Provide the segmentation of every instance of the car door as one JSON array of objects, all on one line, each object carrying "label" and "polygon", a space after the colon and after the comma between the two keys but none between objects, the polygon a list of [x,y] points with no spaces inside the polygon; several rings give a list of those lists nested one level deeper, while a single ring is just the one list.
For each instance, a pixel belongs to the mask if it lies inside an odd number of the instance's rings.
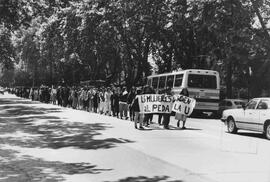
[{"label": "car door", "polygon": [[264,128],[263,129],[264,123],[268,118],[269,116],[270,100],[268,99],[262,99],[261,101],[260,99],[259,105],[258,103],[257,109],[259,113],[259,118],[257,128],[258,131],[263,132]]},{"label": "car door", "polygon": [[250,130],[256,130],[254,124],[255,126],[254,121],[258,120],[259,116],[259,112],[256,109],[256,107],[258,103],[258,99],[253,99],[249,102],[248,103],[243,111],[243,115],[239,116],[239,128]]}]

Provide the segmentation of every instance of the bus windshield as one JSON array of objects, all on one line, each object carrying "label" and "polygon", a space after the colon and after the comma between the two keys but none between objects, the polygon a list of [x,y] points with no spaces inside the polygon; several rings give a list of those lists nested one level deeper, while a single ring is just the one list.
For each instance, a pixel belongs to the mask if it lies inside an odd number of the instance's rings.
[{"label": "bus windshield", "polygon": [[188,87],[195,88],[200,88],[213,89],[217,89],[217,83],[216,76],[214,75],[201,75],[193,74],[189,74],[188,77]]}]

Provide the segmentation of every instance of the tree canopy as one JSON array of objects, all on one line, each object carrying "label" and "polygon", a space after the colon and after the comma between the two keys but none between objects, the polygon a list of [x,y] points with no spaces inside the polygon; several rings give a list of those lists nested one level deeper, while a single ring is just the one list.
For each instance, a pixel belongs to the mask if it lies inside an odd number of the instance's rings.
[{"label": "tree canopy", "polygon": [[87,0],[80,1],[70,0],[16,0],[1,0],[0,5],[0,59],[2,70],[2,84],[7,85],[12,84],[34,86],[42,84],[55,84],[62,82],[72,85],[84,80],[104,80],[108,83],[115,84],[125,84],[129,87],[143,84],[146,76],[154,73],[170,72],[180,68],[185,69],[191,68],[212,69],[220,72],[222,85],[226,88],[228,97],[234,97],[233,90],[245,89],[249,88],[253,96],[259,95],[263,89],[270,90],[269,68],[270,52],[270,36],[269,32],[270,4],[267,0],[209,0],[205,1],[195,0]]}]

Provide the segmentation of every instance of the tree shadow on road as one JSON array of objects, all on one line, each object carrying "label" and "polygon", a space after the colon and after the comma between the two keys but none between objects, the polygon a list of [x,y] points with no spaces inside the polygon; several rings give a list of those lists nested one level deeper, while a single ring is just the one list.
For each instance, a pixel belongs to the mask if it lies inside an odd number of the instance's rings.
[{"label": "tree shadow on road", "polygon": [[[0,145],[5,144],[9,146],[16,146],[30,148],[40,148],[57,149],[69,147],[86,150],[90,150],[107,149],[115,147],[121,144],[133,142],[129,140],[120,138],[110,138],[102,136],[102,132],[113,127],[110,123],[97,123],[93,121],[89,123],[76,122],[61,118],[57,116],[53,116],[53,112],[62,112],[63,108],[46,105],[46,108],[39,104],[34,104],[31,102],[25,102],[18,99],[14,99],[6,100],[0,99]],[[47,161],[29,156],[16,156],[17,151],[0,149],[0,181],[14,182],[23,181],[48,181],[52,182],[57,181],[64,181],[63,175],[84,174],[97,174],[106,171],[113,170],[111,169],[100,169],[95,165],[88,163],[67,163],[56,161]]]},{"label": "tree shadow on road", "polygon": [[4,105],[6,106],[0,105],[0,110],[5,112],[1,112],[1,117],[17,117],[27,115],[35,115],[46,114],[56,112],[61,112],[61,109],[59,108],[42,108],[38,107],[38,105],[34,106],[32,104],[31,107],[28,105]]},{"label": "tree shadow on road", "polygon": [[31,104],[31,105],[35,104],[39,104],[41,103],[37,101],[33,101],[26,99],[19,98],[15,97],[17,98],[0,98],[1,99],[0,103],[0,107],[2,105],[14,104],[18,105],[19,104]]},{"label": "tree shadow on road", "polygon": [[[117,181],[112,181],[115,182],[162,182],[166,180],[168,182],[182,182],[184,181],[178,180],[172,180],[174,181],[169,180],[169,177],[167,176],[159,176],[149,177],[143,176],[139,176],[137,177],[128,177],[124,179],[121,179]],[[110,181],[105,181],[108,182]]]},{"label": "tree shadow on road", "polygon": [[45,161],[41,159],[37,158],[33,158],[29,156],[23,156],[17,157],[17,151],[0,149],[0,180],[4,182],[22,182],[29,181],[33,182],[48,181],[53,182],[66,181],[62,175],[86,174],[98,174],[105,171],[109,171],[113,169],[100,169],[95,165],[88,163],[65,163],[57,161]]},{"label": "tree shadow on road", "polygon": [[[33,148],[37,147],[42,148],[48,148],[57,149],[65,147],[73,147],[81,149],[107,149],[118,146],[116,145],[118,144],[134,142],[126,139],[110,138],[102,138],[102,131],[112,128],[112,126],[108,123],[89,123],[87,124],[79,122],[74,122],[55,116],[49,116],[45,114],[56,112],[61,112],[63,108],[57,108],[53,107],[45,108],[37,104],[34,108],[32,104],[14,105],[4,105],[1,98],[0,102],[0,106],[4,112],[0,114],[0,134],[4,135],[7,134],[15,134],[15,136],[11,136],[5,137],[0,140],[0,144],[3,143],[7,144]],[[16,136],[17,131],[27,135],[27,137]],[[18,100],[8,100],[9,104],[16,103]],[[3,100],[5,104],[7,101]],[[14,116],[18,116],[15,119]]]}]

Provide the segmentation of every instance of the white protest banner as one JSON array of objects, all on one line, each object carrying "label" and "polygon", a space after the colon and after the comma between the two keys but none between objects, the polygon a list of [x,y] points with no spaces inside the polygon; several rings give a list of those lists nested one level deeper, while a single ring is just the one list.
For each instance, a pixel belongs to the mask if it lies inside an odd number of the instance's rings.
[{"label": "white protest banner", "polygon": [[139,95],[137,96],[138,98],[140,110],[140,113],[171,113],[172,109],[172,100],[173,100],[172,96],[168,95],[154,94],[146,94],[144,95]]},{"label": "white protest banner", "polygon": [[196,104],[196,100],[192,98],[181,95],[179,95],[176,99],[172,107],[172,111],[177,112],[175,113],[180,113],[188,116],[191,115]]}]

